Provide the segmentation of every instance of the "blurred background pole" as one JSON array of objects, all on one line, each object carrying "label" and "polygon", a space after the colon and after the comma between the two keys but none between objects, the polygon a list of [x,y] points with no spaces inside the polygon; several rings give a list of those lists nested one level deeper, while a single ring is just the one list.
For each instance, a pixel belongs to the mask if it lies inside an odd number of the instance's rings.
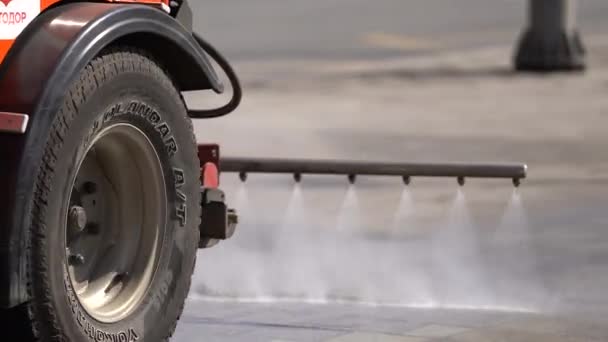
[{"label": "blurred background pole", "polygon": [[515,59],[515,68],[520,71],[558,71],[581,70],[585,69],[585,49],[576,27],[577,0],[529,0],[528,26],[524,32],[518,47]]}]

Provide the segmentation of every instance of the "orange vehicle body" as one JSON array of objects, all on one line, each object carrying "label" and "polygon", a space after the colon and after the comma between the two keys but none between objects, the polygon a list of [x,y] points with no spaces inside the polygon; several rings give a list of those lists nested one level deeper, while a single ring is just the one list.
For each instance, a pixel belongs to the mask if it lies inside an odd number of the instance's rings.
[{"label": "orange vehicle body", "polygon": [[[28,22],[32,20],[40,13],[46,9],[63,0],[0,0],[0,63],[2,62],[20,31],[24,29]],[[165,5],[168,9],[169,0],[105,0],[106,2],[129,3],[134,3],[156,5],[160,6]],[[19,15],[18,20],[15,20],[15,15]],[[8,33],[8,37],[4,36]],[[23,20],[21,16],[23,14]]]}]

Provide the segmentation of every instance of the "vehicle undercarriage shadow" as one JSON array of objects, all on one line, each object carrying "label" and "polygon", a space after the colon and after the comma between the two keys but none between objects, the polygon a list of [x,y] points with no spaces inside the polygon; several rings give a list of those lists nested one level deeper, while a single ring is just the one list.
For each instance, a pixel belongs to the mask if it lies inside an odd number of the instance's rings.
[{"label": "vehicle undercarriage shadow", "polygon": [[25,306],[23,305],[12,309],[0,309],[0,331],[2,331],[8,335],[8,341],[31,342],[35,342],[36,340],[31,330],[25,322],[29,321]]}]

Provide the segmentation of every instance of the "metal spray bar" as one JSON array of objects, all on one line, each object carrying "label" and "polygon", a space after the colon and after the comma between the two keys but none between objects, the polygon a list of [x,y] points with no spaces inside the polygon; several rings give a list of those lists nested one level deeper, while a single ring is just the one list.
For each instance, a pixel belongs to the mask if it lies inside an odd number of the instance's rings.
[{"label": "metal spray bar", "polygon": [[255,158],[243,158],[227,157],[220,160],[220,168],[221,172],[239,173],[242,181],[246,181],[248,173],[284,173],[293,174],[295,180],[299,182],[303,174],[347,175],[351,183],[355,182],[357,175],[387,176],[400,176],[406,184],[410,183],[411,177],[456,177],[460,185],[464,185],[465,178],[501,178],[512,179],[515,186],[519,186],[520,180],[526,177],[527,168],[526,164],[478,164],[456,163],[392,163],[322,160]]}]

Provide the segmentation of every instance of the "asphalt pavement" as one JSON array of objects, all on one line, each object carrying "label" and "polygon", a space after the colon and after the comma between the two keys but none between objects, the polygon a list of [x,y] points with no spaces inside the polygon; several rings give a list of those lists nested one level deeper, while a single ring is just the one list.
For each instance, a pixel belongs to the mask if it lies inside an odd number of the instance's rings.
[{"label": "asphalt pavement", "polygon": [[[236,27],[215,31],[228,52],[234,56],[246,86],[243,106],[229,117],[194,123],[199,142],[220,142],[223,155],[239,156],[361,159],[374,161],[456,161],[523,162],[529,165],[529,176],[516,191],[509,181],[471,180],[461,189],[453,179],[415,179],[405,191],[400,179],[361,177],[353,188],[341,177],[306,177],[298,189],[289,175],[252,175],[244,186],[235,175],[224,175],[221,180],[229,199],[243,216],[235,238],[200,253],[190,297],[174,341],[607,341],[608,236],[605,199],[608,195],[608,154],[605,136],[608,75],[608,31],[600,19],[607,6],[599,1],[586,1],[588,32],[584,37],[590,52],[590,68],[586,73],[548,75],[516,74],[511,70],[512,38],[413,53],[380,48],[369,56],[360,51],[370,48],[357,42],[342,50],[340,43],[300,46],[312,54],[283,54],[282,40],[256,40],[269,47],[264,56],[253,53],[259,26],[248,26],[250,46],[237,44]],[[269,27],[278,21],[291,23],[275,35],[286,36],[292,28],[297,32],[299,15],[280,17],[280,4],[260,2],[240,10]],[[500,14],[486,20],[511,33],[516,26],[520,2],[496,1]],[[186,98],[191,107],[204,107],[216,102],[205,93],[191,93]],[[480,22],[462,22],[463,31],[483,31]],[[353,0],[353,5],[373,15],[374,6]],[[342,2],[336,0],[319,7],[329,12]],[[230,21],[223,13],[204,25]],[[349,22],[344,29],[352,38],[358,26]],[[302,15],[315,4],[302,2]],[[329,33],[321,40],[342,41]],[[433,26],[420,18],[420,27]],[[345,16],[350,11],[344,7],[338,13]],[[226,2],[214,6],[228,10]],[[390,3],[405,9],[405,3]]]},{"label": "asphalt pavement", "polygon": [[[191,1],[195,14],[195,30],[215,44],[234,61],[249,60],[304,59],[374,59],[491,45],[508,45],[516,42],[526,21],[527,0],[466,0],[452,1],[434,0],[416,1],[382,0],[371,1],[359,0],[304,1],[294,0],[232,0],[228,1]],[[608,23],[605,19],[608,12],[608,2],[601,0],[580,0],[581,30],[586,33],[605,32],[608,27]]]}]

